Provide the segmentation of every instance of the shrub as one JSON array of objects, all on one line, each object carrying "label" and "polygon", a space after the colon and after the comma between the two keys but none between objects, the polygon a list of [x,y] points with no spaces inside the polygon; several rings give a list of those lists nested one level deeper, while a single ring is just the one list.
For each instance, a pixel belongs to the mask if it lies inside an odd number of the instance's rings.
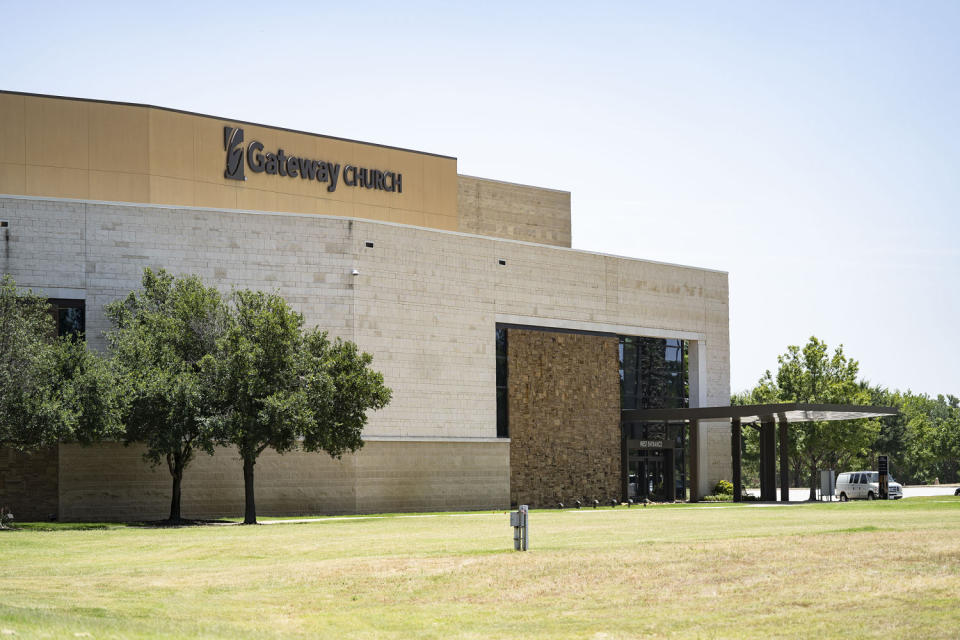
[{"label": "shrub", "polygon": [[726,494],[722,495],[710,495],[702,497],[701,500],[703,502],[732,502],[733,500],[732,494]]},{"label": "shrub", "polygon": [[717,484],[713,492],[714,495],[719,496],[725,496],[732,495],[734,490],[733,484],[726,480],[720,480]]}]

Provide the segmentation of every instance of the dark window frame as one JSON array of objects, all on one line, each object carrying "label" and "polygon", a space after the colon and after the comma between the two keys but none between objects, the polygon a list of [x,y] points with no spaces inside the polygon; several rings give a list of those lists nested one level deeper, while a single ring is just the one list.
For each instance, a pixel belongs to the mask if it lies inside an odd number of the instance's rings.
[{"label": "dark window frame", "polygon": [[[86,319],[86,301],[82,299],[48,298],[48,303],[50,306],[50,312],[53,317],[57,334],[58,337],[71,334],[78,335],[81,339],[85,339]],[[68,312],[72,310],[79,310],[79,318],[75,324],[77,328],[73,329],[68,329],[65,324],[63,312]]]}]

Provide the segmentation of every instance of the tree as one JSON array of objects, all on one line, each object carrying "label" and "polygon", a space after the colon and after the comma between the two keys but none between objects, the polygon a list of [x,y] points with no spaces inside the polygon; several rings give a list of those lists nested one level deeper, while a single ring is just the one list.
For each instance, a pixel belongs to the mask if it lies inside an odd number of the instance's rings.
[{"label": "tree", "polygon": [[[837,347],[831,357],[827,344],[812,336],[805,347],[789,346],[785,354],[778,356],[779,367],[775,378],[768,369],[751,394],[761,402],[787,402],[861,405],[871,403],[871,392],[858,383],[859,363],[844,356],[842,345]],[[880,430],[880,422],[875,419],[867,420],[799,423],[792,425],[790,460],[796,471],[809,471],[810,500],[816,499],[817,470],[823,465],[845,466],[855,460],[866,460]]]},{"label": "tree", "polygon": [[0,282],[0,445],[23,451],[31,451],[63,441],[76,441],[86,444],[116,436],[120,430],[119,416],[122,404],[122,397],[109,366],[98,354],[89,350],[80,336],[56,337],[54,324],[47,300],[30,292],[19,292],[13,279],[8,274]]},{"label": "tree", "polygon": [[957,479],[957,462],[960,457],[960,412],[947,397],[940,395],[934,399],[925,394],[914,394],[908,391],[899,395],[900,404],[899,408],[902,422],[905,426],[904,443],[904,458],[914,480],[925,482],[931,482],[938,478],[951,483]]},{"label": "tree", "polygon": [[205,286],[197,276],[175,277],[162,269],[155,273],[147,267],[143,273],[141,290],[132,292],[124,299],[108,304],[104,311],[115,327],[106,334],[111,354],[122,373],[130,404],[124,418],[126,443],[140,442],[146,446],[144,458],[154,466],[165,462],[172,478],[172,485],[169,521],[181,522],[181,486],[185,470],[198,450],[211,455],[218,440],[215,416],[216,381],[205,375],[227,326],[227,313],[224,300],[215,288]]},{"label": "tree", "polygon": [[236,446],[243,461],[245,497],[244,524],[255,524],[254,466],[260,454],[269,447],[281,454],[299,447],[307,451],[325,451],[336,459],[363,446],[362,429],[366,423],[368,410],[382,408],[390,401],[391,391],[383,385],[382,375],[370,369],[372,357],[359,351],[354,343],[338,340],[331,342],[326,333],[315,329],[304,332],[302,315],[292,310],[280,296],[244,290],[235,292],[232,298],[230,326],[221,343],[220,356],[211,375],[221,382],[220,415],[226,437]]}]

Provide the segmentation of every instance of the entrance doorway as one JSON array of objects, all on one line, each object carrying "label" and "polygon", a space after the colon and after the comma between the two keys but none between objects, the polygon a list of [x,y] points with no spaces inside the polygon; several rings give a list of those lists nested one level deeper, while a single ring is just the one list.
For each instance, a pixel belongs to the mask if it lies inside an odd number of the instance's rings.
[{"label": "entrance doorway", "polygon": [[671,501],[675,500],[675,491],[670,491],[675,485],[673,475],[673,450],[653,450],[635,449],[630,446],[628,460],[628,497],[636,501],[645,499],[658,502]]},{"label": "entrance doorway", "polygon": [[678,498],[685,499],[686,491],[684,449],[684,423],[638,423],[623,425],[622,478],[624,500],[630,499],[634,501],[672,502]]}]

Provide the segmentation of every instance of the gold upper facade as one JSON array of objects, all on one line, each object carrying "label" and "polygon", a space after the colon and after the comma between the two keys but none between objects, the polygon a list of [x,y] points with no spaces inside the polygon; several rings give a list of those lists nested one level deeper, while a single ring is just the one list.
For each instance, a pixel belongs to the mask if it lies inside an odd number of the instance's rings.
[{"label": "gold upper facade", "polygon": [[[370,219],[449,230],[459,230],[457,159],[143,105],[123,104],[68,98],[0,92],[0,193],[6,194],[219,208],[323,214]],[[229,150],[225,129],[243,129],[242,149],[244,180],[226,178]],[[267,153],[276,156],[281,148],[291,163],[278,162],[279,172],[256,171],[262,165],[271,166]],[[324,175],[320,164],[329,165],[327,182],[315,179]],[[300,176],[300,167],[309,168],[316,177]],[[369,188],[360,180],[359,175],[368,176]],[[333,173],[338,181],[331,191]],[[287,166],[296,169],[287,175]]]}]

